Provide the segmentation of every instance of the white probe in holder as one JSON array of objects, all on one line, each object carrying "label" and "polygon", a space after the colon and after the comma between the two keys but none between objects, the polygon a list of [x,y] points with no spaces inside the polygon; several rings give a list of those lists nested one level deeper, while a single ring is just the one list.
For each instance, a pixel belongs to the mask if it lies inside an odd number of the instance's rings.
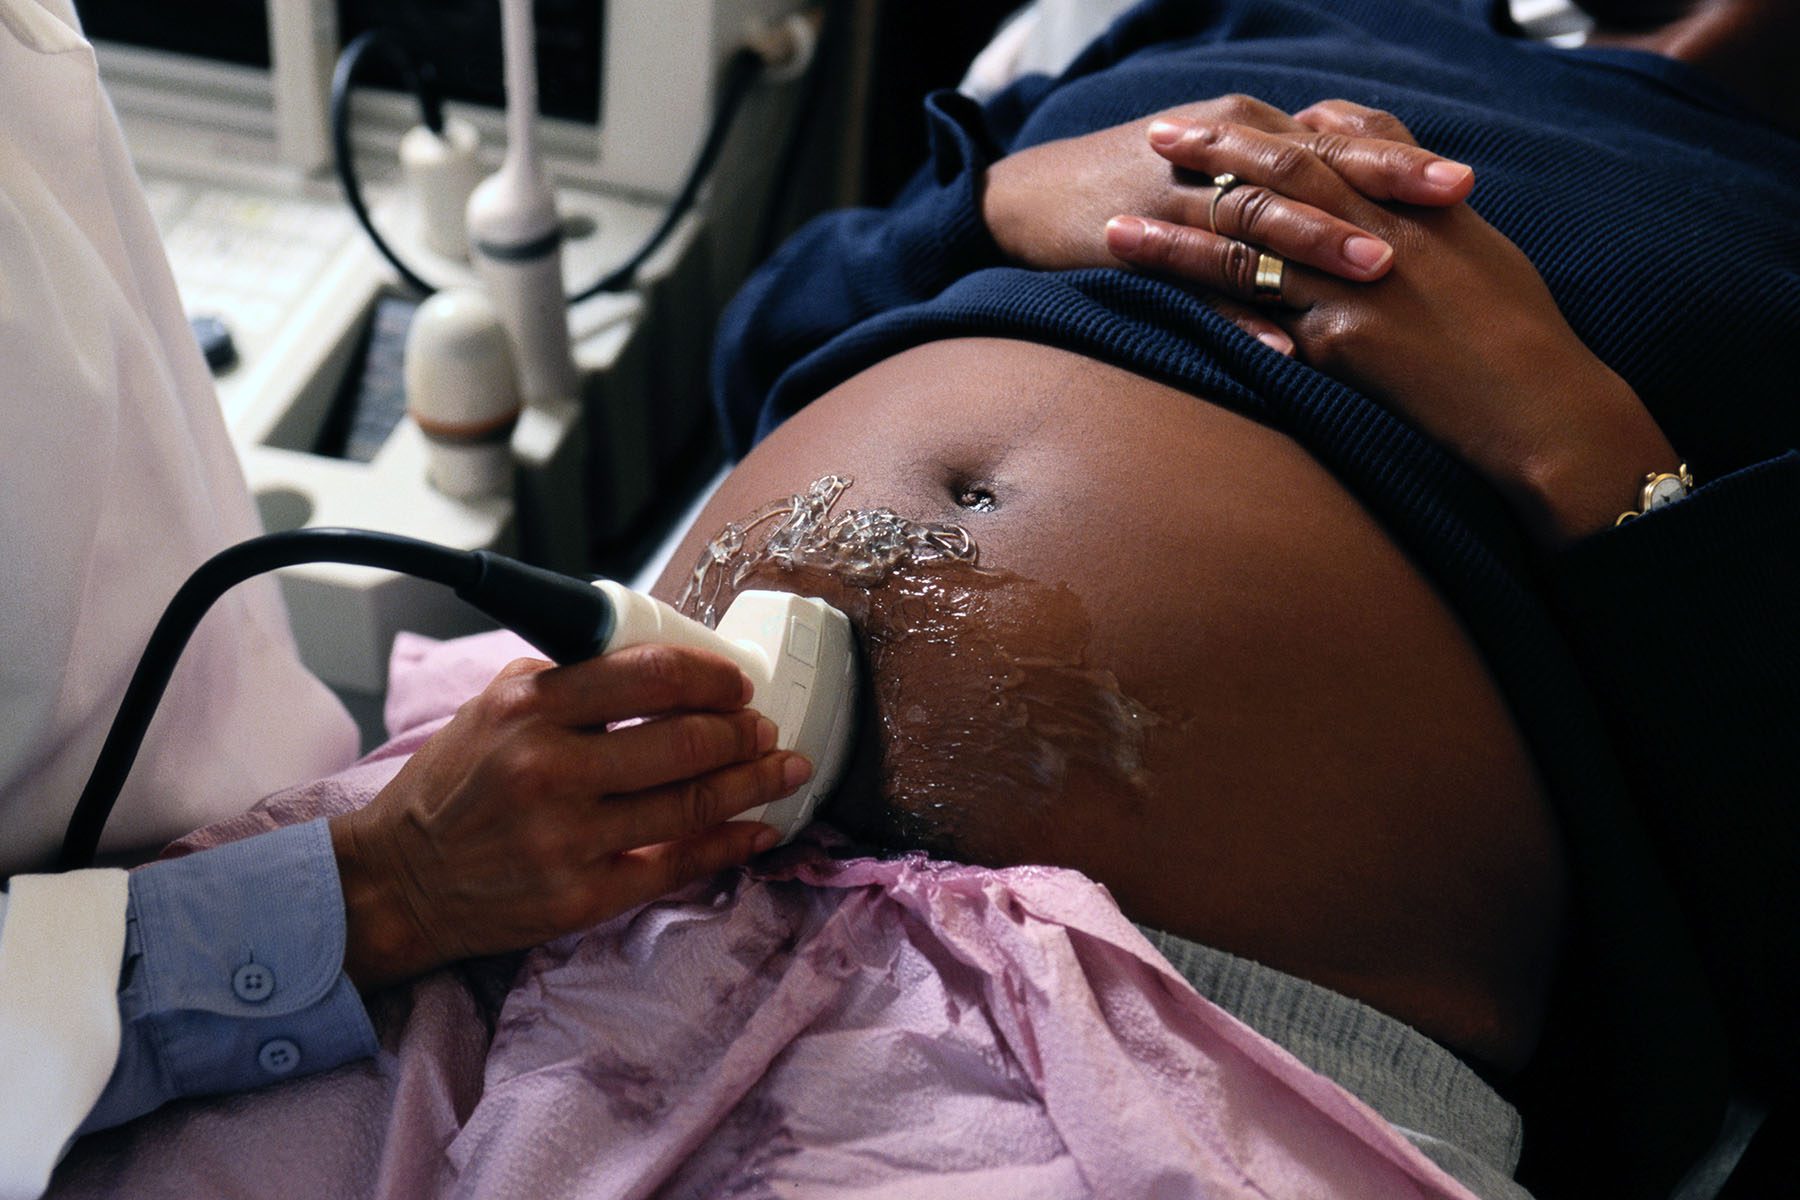
[{"label": "white probe in holder", "polygon": [[716,652],[739,666],[755,685],[750,705],[777,725],[777,748],[802,753],[813,765],[813,776],[795,794],[742,814],[734,819],[763,821],[778,830],[784,843],[797,835],[838,782],[848,760],[857,714],[859,671],[852,628],[844,614],[819,599],[783,592],[752,590],[739,593],[714,631],[666,604],[611,581],[595,581],[613,603],[615,626],[606,651],[646,644],[674,644]]},{"label": "white probe in holder", "polygon": [[438,491],[461,500],[511,495],[514,465],[509,440],[521,410],[509,339],[489,298],[477,289],[444,289],[423,302],[415,314],[405,342],[404,379],[408,414],[424,433],[428,444],[427,479]]},{"label": "white probe in holder", "polygon": [[530,0],[501,0],[508,146],[500,169],[476,188],[468,199],[467,222],[471,261],[512,341],[524,402],[540,408],[574,400],[579,395],[579,380],[572,354],[561,262],[562,223],[538,152],[535,37]]},{"label": "white probe in holder", "polygon": [[399,142],[399,157],[408,189],[418,213],[423,241],[431,251],[454,262],[468,258],[467,208],[470,197],[482,179],[478,132],[468,121],[453,116],[446,119],[441,135],[422,125],[411,128]]}]

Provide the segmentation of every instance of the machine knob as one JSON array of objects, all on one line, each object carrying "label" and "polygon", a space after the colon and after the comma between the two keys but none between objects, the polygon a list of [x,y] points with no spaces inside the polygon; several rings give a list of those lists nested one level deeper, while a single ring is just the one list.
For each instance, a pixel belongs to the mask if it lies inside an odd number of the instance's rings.
[{"label": "machine knob", "polygon": [[211,314],[203,314],[190,317],[189,324],[208,366],[215,375],[223,373],[237,362],[238,355],[230,328],[221,316]]}]

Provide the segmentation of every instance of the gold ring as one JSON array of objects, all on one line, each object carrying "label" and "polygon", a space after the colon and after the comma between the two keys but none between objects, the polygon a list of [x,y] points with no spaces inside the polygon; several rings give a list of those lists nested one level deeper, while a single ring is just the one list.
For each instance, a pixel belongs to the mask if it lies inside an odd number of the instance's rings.
[{"label": "gold ring", "polygon": [[1243,182],[1234,173],[1223,173],[1214,177],[1212,181],[1215,191],[1209,203],[1208,213],[1209,229],[1214,235],[1219,233],[1216,219],[1217,209],[1221,198],[1229,191]]},{"label": "gold ring", "polygon": [[1286,263],[1281,257],[1264,252],[1259,252],[1254,287],[1255,298],[1259,300],[1270,299],[1280,301],[1283,297]]}]

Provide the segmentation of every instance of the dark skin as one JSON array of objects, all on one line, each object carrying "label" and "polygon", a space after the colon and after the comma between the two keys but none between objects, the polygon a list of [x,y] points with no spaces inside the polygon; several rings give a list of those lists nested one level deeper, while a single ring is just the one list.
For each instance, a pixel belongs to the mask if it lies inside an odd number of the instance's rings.
[{"label": "dark skin", "polygon": [[[1395,265],[1375,288],[1357,288],[1297,263],[1288,268],[1282,301],[1241,320],[1270,322],[1292,339],[1301,358],[1389,404],[1490,479],[1512,504],[1526,529],[1546,546],[1561,546],[1609,526],[1634,503],[1645,470],[1673,470],[1680,457],[1628,385],[1589,352],[1568,326],[1530,261],[1468,207],[1387,209],[1356,195],[1316,153],[1285,154],[1286,140],[1247,124],[1164,119],[1148,131],[1153,148],[1170,163],[1209,175],[1231,170],[1252,183],[1231,191],[1220,205],[1220,224],[1229,234],[1258,189],[1306,198],[1327,212],[1356,221],[1398,246]],[[1242,297],[1247,291],[1219,270],[1221,237],[1161,221],[1123,218],[1107,226],[1108,249],[1141,269],[1207,281]],[[1297,119],[1326,137],[1378,137],[1410,145],[1411,134],[1391,115],[1331,100],[1302,112]],[[1484,319],[1495,309],[1517,315],[1507,322]]]},{"label": "dark skin", "polygon": [[[701,521],[702,532],[828,469],[877,483],[858,503],[886,503],[923,519],[956,519],[953,491],[973,474],[1019,482],[1016,524],[962,513],[998,566],[1071,584],[1096,615],[1096,651],[1134,695],[1192,697],[1223,689],[1237,702],[1161,749],[1162,786],[1143,807],[1063,799],[1055,822],[978,792],[992,827],[961,826],[974,858],[1070,864],[1107,883],[1130,916],[1258,958],[1367,1000],[1472,1057],[1504,1068],[1529,1056],[1560,917],[1563,860],[1528,765],[1480,667],[1431,633],[1454,624],[1419,580],[1381,569],[1393,548],[1338,508],[1331,483],[1284,473],[1274,436],[1231,420],[1090,363],[1057,366],[1057,352],[1005,344],[946,343],[901,354],[821,399],[757,452]],[[1278,351],[1297,354],[1388,402],[1492,480],[1536,539],[1555,547],[1606,528],[1629,507],[1646,469],[1671,470],[1679,458],[1635,395],[1573,336],[1529,262],[1460,202],[1474,183],[1467,169],[1423,153],[1392,116],[1332,101],[1291,117],[1241,96],[1012,155],[989,170],[983,210],[998,243],[1021,263],[1050,269],[1123,263],[1212,285],[1224,310]],[[1790,5],[1715,2],[1650,35],[1601,29],[1595,41],[1671,54],[1738,81],[1753,104],[1792,127],[1792,88],[1768,48],[1800,43]],[[1349,636],[1354,613],[1307,611],[1303,597],[1260,572],[1282,564],[1317,582],[1348,564],[1395,626]],[[1334,534],[1326,551],[1293,526],[1263,529],[1233,550],[1234,521],[1214,505],[1273,478],[1284,482],[1255,520],[1308,515]],[[1386,637],[1394,654],[1353,666],[1357,698],[1306,672],[1322,655]],[[1193,623],[1252,653],[1181,657],[1168,638],[1171,601]],[[1250,242],[1290,259],[1283,305],[1252,306],[1255,256]],[[1255,464],[1216,489],[1144,469],[1173,461]],[[1181,547],[1160,560],[1206,568],[1145,584],[1142,552],[1160,537]],[[1480,817],[1444,810],[1477,779],[1489,785]],[[1354,725],[1354,712],[1412,731],[1391,744]],[[1448,746],[1452,788],[1411,756]],[[932,423],[934,398],[973,387],[977,393]],[[1448,878],[1412,876],[1401,861],[1449,863]],[[1080,430],[1085,412],[1129,410],[1105,429]],[[1205,181],[1223,170],[1249,181],[1220,197]],[[1461,662],[1470,669],[1405,680],[1393,673]],[[1278,630],[1305,649],[1288,659],[1270,650]],[[1384,859],[1367,818],[1404,854]],[[1081,536],[1126,520],[1123,537]],[[1356,789],[1364,775],[1382,781],[1378,797]],[[1453,730],[1413,723],[1453,713]],[[940,423],[968,441],[937,445]]]},{"label": "dark skin", "polygon": [[[1566,324],[1530,262],[1461,201],[1473,188],[1473,172],[1417,148],[1408,130],[1390,115],[1339,101],[1324,102],[1293,116],[1239,95],[1175,110],[1077,139],[1034,147],[996,163],[989,173],[983,206],[1002,248],[1023,263],[1046,269],[1120,264],[1207,284],[1219,294],[1218,305],[1247,330],[1274,347],[1357,384],[1410,418],[1487,476],[1513,502],[1527,528],[1547,545],[1561,545],[1607,526],[1630,506],[1647,469],[1672,470],[1681,460],[1628,386],[1590,353]],[[1361,276],[1334,266],[1331,254],[1346,230],[1360,230],[1396,253]],[[1289,259],[1283,304],[1254,306],[1254,245],[1271,248]],[[1226,171],[1246,181],[1214,202],[1210,178]],[[1128,203],[1100,218],[1108,178]],[[1519,313],[1522,319],[1500,323],[1486,318],[1494,310]]]},{"label": "dark skin", "polygon": [[[1674,470],[1681,457],[1624,381],[1593,357],[1568,328],[1529,262],[1470,210],[1446,203],[1468,195],[1474,180],[1439,166],[1447,185],[1435,193],[1424,185],[1429,155],[1385,191],[1369,179],[1368,162],[1405,163],[1416,143],[1393,116],[1340,101],[1325,101],[1291,117],[1248,97],[1228,97],[1074,140],[1031,148],[990,168],[985,210],[1001,246],[1023,263],[1050,269],[1121,264],[1210,285],[1223,309],[1248,331],[1387,402],[1482,473],[1510,500],[1527,531],[1548,547],[1562,546],[1606,528],[1636,503],[1646,472]],[[1588,43],[1662,55],[1692,64],[1776,125],[1800,132],[1800,7],[1787,0],[1698,0],[1676,18],[1648,30],[1599,23]],[[1333,267],[1328,259],[1278,242],[1275,214],[1309,209],[1323,220],[1344,221],[1396,248],[1396,256],[1363,278]],[[1245,244],[1265,245],[1290,259],[1284,305],[1252,307],[1254,257]],[[1110,180],[1121,201],[1102,230],[1091,218]],[[1213,204],[1209,178],[1226,170],[1247,181]],[[1145,166],[1149,152],[1186,175]],[[1495,310],[1516,314],[1505,323],[1487,318]]]},{"label": "dark skin", "polygon": [[[853,476],[856,507],[887,506],[915,520],[961,522],[974,536],[986,566],[1068,587],[1087,612],[1089,658],[1116,674],[1120,688],[1163,718],[1147,740],[1148,787],[1140,792],[1082,776],[1046,790],[967,762],[945,851],[986,864],[1047,863],[1077,868],[1107,886],[1132,918],[1252,957],[1367,1000],[1477,1059],[1512,1067],[1529,1051],[1560,923],[1562,863],[1546,806],[1510,718],[1456,620],[1376,524],[1328,474],[1285,436],[1188,395],[1067,352],[1019,342],[969,339],[929,344],[900,354],[836,387],[782,426],[739,466],[699,519],[657,591],[672,600],[704,542],[725,524],[832,471]],[[918,658],[890,667],[903,704],[955,706],[965,685],[955,660]],[[861,832],[878,802],[875,779],[842,789],[829,816]],[[989,511],[959,503],[974,481],[994,496]],[[1013,610],[1006,619],[1027,628],[1038,618]]]},{"label": "dark skin", "polygon": [[[1079,581],[1095,617],[1094,648],[1134,687],[1179,709],[1184,689],[1230,684],[1244,706],[1208,712],[1216,754],[1190,767],[1213,780],[1212,806],[1167,810],[1066,812],[1064,823],[995,823],[995,834],[1043,844],[989,860],[1069,862],[1106,881],[1138,917],[1248,953],[1367,999],[1475,1058],[1505,1066],[1530,1052],[1561,900],[1561,859],[1517,738],[1448,614],[1347,498],[1254,426],[1107,369],[1011,344],[985,348],[1009,397],[960,429],[963,445],[894,453],[919,438],[916,422],[896,417],[877,446],[823,401],[776,437],[756,470],[737,475],[698,526],[702,532],[830,469],[862,474],[859,500],[939,516],[948,476],[1002,461],[1031,481],[986,523],[981,541],[1014,570]],[[1022,262],[1045,267],[1126,263],[1212,283],[1225,310],[1271,345],[1360,383],[1487,474],[1541,540],[1556,545],[1608,526],[1648,467],[1672,467],[1675,452],[1625,386],[1575,341],[1518,253],[1458,204],[1473,184],[1468,170],[1418,150],[1392,117],[1331,102],[1291,117],[1239,96],[1176,111],[1153,142],[1149,120],[1008,158],[990,172],[986,213],[997,240]],[[472,702],[364,814],[332,823],[346,891],[351,976],[369,987],[466,955],[517,947],[593,922],[755,851],[760,829],[717,822],[796,786],[805,764],[766,750],[738,678],[722,662],[679,656],[617,665],[622,680],[586,680],[598,667],[518,663]],[[1600,26],[1591,41],[1684,58],[1786,129],[1800,129],[1794,62],[1800,9],[1785,0],[1702,0],[1681,18],[1649,32]],[[1222,486],[1171,505],[1171,491],[1145,492],[1156,472],[1067,493],[1079,439],[1113,437],[1155,431],[1139,462],[1181,438],[1251,495],[1266,477],[1293,485],[1268,501],[1317,517],[1340,538],[1321,548],[1305,526],[1246,533]],[[1187,571],[1166,593],[1197,619],[1210,652],[1168,680],[1168,604],[1150,604],[1140,581],[1089,534],[1121,524],[1146,537],[1174,514],[1212,539],[1237,572]],[[963,342],[871,370],[904,394],[903,377],[980,384]],[[1291,569],[1356,572],[1339,591],[1358,602],[1309,613],[1315,594],[1234,553],[1253,541]],[[1292,684],[1360,635],[1378,645],[1382,610],[1405,616],[1387,655],[1303,689]],[[1247,240],[1291,259],[1287,309],[1253,309]],[[1139,421],[1084,433],[1064,398],[1098,386],[1138,410]],[[630,688],[635,678],[652,685],[623,713],[594,714],[563,702],[584,683]],[[1418,330],[1509,330],[1484,353],[1449,363]],[[627,739],[601,731],[614,715],[672,715],[681,735]],[[1422,836],[1454,865],[1444,878],[1386,854]],[[1212,189],[1190,171],[1234,170],[1253,182],[1222,197],[1212,234]],[[1446,778],[1492,804],[1485,814],[1443,808]],[[1322,710],[1283,745],[1256,737],[1311,706]],[[1434,738],[1390,738],[1391,729],[1447,721]],[[534,870],[485,872],[469,866],[517,859]],[[1045,393],[1018,399],[1016,380],[1034,375]],[[1252,805],[1260,787],[1286,782],[1289,790]],[[1530,379],[1507,370],[1522,357],[1540,368]],[[1061,521],[1056,540],[1023,518]],[[1384,812],[1375,829],[1342,815]],[[803,444],[813,423],[836,440]],[[1370,613],[1363,580],[1380,581]],[[1165,745],[1158,771],[1182,759]]]},{"label": "dark skin", "polygon": [[1601,20],[1588,39],[1588,45],[1621,47],[1657,54],[1692,64],[1784,129],[1800,134],[1800,80],[1796,80],[1795,55],[1800,46],[1800,9],[1788,0],[1696,0],[1688,12],[1661,27],[1645,31],[1611,25]]},{"label": "dark skin", "polygon": [[[1281,436],[1149,382],[1039,346],[964,342],[923,347],[857,377],[795,419],[733,477],[696,528],[704,532],[831,469],[861,477],[860,503],[885,503],[921,519],[963,519],[952,484],[991,478],[1003,504],[975,526],[992,564],[1071,586],[1095,615],[1092,651],[1131,693],[1174,714],[1182,736],[1154,744],[1148,797],[1052,796],[1058,820],[989,806],[970,836],[973,859],[1064,863],[1105,882],[1135,918],[1252,956],[1369,1001],[1473,1057],[1504,1068],[1529,1055],[1558,929],[1563,867],[1543,802],[1515,731],[1454,620],[1376,527],[1322,471]],[[794,786],[747,712],[736,672],[686,659],[658,664],[516,665],[474,700],[367,811],[333,822],[349,916],[348,968],[365,987],[408,976],[457,957],[521,946],[598,920],[750,853],[761,831],[715,822]],[[1299,219],[1270,237],[1290,238],[1297,259],[1343,232],[1331,223]],[[603,734],[605,722],[627,715],[688,712],[652,727]],[[1196,623],[1186,637],[1169,637],[1167,599],[1180,595]],[[1172,577],[1144,586],[1141,555],[1156,546]],[[1173,463],[1210,463],[1205,489]],[[582,696],[618,696],[625,707],[597,710]],[[583,685],[576,675],[610,669],[624,676]],[[630,680],[647,675],[655,688],[634,696]],[[930,445],[919,424],[954,435]],[[501,821],[512,794],[527,802]]]},{"label": "dark skin", "polygon": [[[811,769],[798,755],[771,751],[767,731],[744,705],[749,685],[726,661],[693,651],[647,647],[564,668],[528,659],[514,664],[469,702],[366,809],[333,820],[331,830],[346,904],[346,971],[365,990],[395,983],[464,957],[519,949],[600,921],[767,848],[770,830],[727,818],[795,790]],[[608,723],[635,717],[659,718],[651,725],[608,731]]]}]

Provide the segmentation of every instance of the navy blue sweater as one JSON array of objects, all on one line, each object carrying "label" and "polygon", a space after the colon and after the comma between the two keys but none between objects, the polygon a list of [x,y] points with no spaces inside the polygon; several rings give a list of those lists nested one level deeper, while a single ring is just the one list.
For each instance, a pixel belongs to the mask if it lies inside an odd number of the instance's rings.
[{"label": "navy blue sweater", "polygon": [[[806,226],[749,283],[724,317],[715,364],[715,396],[729,440],[739,450],[841,380],[914,344],[956,336],[1009,336],[1073,349],[1237,409],[1293,436],[1343,481],[1413,557],[1465,622],[1512,707],[1554,794],[1572,850],[1583,917],[1568,1012],[1587,1004],[1591,1020],[1554,1052],[1590,1051],[1628,1095],[1564,1090],[1571,1108],[1622,1105],[1618,1134],[1648,1155],[1674,1079],[1694,1097],[1715,1086],[1703,999],[1685,984],[1682,927],[1697,933],[1712,991],[1769,1088],[1800,1070],[1800,989],[1779,970],[1800,955],[1795,725],[1800,719],[1800,624],[1784,619],[1800,580],[1800,410],[1778,356],[1800,328],[1800,141],[1764,122],[1687,66],[1626,51],[1561,51],[1500,36],[1480,3],[1451,0],[1191,0],[1139,5],[1057,79],[1028,78],[983,108],[948,93],[928,102],[934,158],[892,209],[838,212]],[[1704,485],[1692,499],[1545,560],[1532,552],[1494,491],[1421,434],[1356,391],[1260,347],[1180,285],[1111,269],[1047,274],[1008,266],[982,225],[976,203],[982,169],[1007,151],[1116,125],[1179,104],[1241,90],[1290,111],[1337,96],[1395,112],[1427,147],[1476,167],[1475,207],[1533,259],[1578,335],[1637,390]],[[1683,917],[1665,907],[1658,871],[1672,878]],[[1666,1055],[1633,1079],[1627,1059]]]}]

